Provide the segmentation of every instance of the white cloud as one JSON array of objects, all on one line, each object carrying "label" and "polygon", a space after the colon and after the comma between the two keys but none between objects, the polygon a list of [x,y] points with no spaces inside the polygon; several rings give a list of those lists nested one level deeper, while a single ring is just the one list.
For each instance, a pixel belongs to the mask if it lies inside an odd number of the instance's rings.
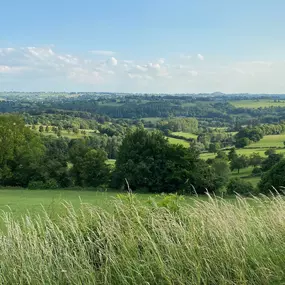
[{"label": "white cloud", "polygon": [[118,62],[118,60],[116,58],[112,57],[109,59],[109,63],[113,66],[117,66]]},{"label": "white cloud", "polygon": [[107,50],[92,50],[89,52],[95,55],[108,56],[112,56],[116,54],[116,52]]},{"label": "white cloud", "polygon": [[156,63],[152,64],[154,63],[150,63],[149,62],[148,67],[156,70],[160,70],[161,68],[160,64]]},{"label": "white cloud", "polygon": [[197,58],[202,61],[204,60],[204,56],[200,54],[197,54]]},{"label": "white cloud", "polygon": [[18,73],[25,70],[29,70],[27,68],[23,67],[12,66],[0,65],[0,73]]},{"label": "white cloud", "polygon": [[[239,61],[220,59],[211,60],[210,56],[202,65],[196,60],[191,61],[178,55],[174,58],[158,58],[155,62],[149,59],[139,60],[134,59],[126,60],[111,56],[106,59],[93,57],[89,52],[80,57],[74,54],[56,52],[55,47],[24,47],[22,48],[0,48],[0,90],[9,89],[23,89],[28,88],[32,90],[38,89],[45,90],[63,90],[59,88],[71,90],[99,90],[129,92],[164,92],[168,93],[191,92],[212,92],[218,90],[222,92],[277,93],[285,93],[285,85],[283,77],[285,70],[285,60],[271,61],[257,60]],[[196,55],[201,60],[205,58],[201,55]]]},{"label": "white cloud", "polygon": [[0,56],[2,56],[6,55],[15,51],[15,49],[13,48],[0,48]]},{"label": "white cloud", "polygon": [[147,72],[148,70],[148,68],[144,66],[136,65],[136,67],[135,67],[138,71]]}]

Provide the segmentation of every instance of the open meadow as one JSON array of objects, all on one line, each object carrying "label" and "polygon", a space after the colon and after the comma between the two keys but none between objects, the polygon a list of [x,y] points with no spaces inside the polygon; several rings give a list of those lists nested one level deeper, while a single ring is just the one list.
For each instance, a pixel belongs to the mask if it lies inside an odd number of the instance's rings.
[{"label": "open meadow", "polygon": [[[154,197],[147,203],[147,195],[122,195],[115,200],[116,193],[58,191],[0,190],[2,210],[8,202],[13,214],[3,210],[0,216],[5,226],[0,233],[0,275],[2,284],[58,284],[192,284],[246,284],[283,285],[285,280],[284,264],[285,260],[285,231],[285,202],[282,197],[258,198],[253,199],[233,198],[229,200],[208,197],[198,198],[184,198],[175,195]],[[31,214],[26,214],[23,219],[19,219],[19,213],[24,214],[28,209]],[[44,205],[47,210],[43,211],[40,204]],[[61,204],[64,200],[70,204]]]},{"label": "open meadow", "polygon": [[[108,210],[112,209],[114,201],[118,196],[127,192],[107,191],[104,189],[96,191],[93,189],[88,190],[80,189],[70,190],[66,189],[50,190],[32,190],[16,188],[12,188],[10,189],[0,189],[0,211],[8,212],[12,213],[15,217],[20,217],[21,215],[28,214],[35,215],[40,213],[44,210],[51,214],[59,214],[63,208],[64,203],[71,203],[76,210],[83,204],[88,204]],[[143,202],[147,201],[149,197],[155,197],[156,195],[140,193],[135,195],[137,199]],[[207,196],[202,196],[198,198],[194,196],[186,196],[184,203],[191,203],[195,200],[207,200]]]},{"label": "open meadow", "polygon": [[255,143],[250,144],[248,147],[253,148],[284,148],[285,136],[285,134],[280,134],[278,135],[269,135],[265,136],[259,141]]},{"label": "open meadow", "polygon": [[281,100],[265,99],[257,99],[253,100],[243,100],[229,101],[229,103],[230,103],[237,108],[241,108],[256,109],[260,108],[279,107],[285,107],[285,100]]},{"label": "open meadow", "polygon": [[192,139],[197,139],[197,135],[185,132],[173,132],[172,134],[174,135],[183,137],[187,139],[191,138]]}]

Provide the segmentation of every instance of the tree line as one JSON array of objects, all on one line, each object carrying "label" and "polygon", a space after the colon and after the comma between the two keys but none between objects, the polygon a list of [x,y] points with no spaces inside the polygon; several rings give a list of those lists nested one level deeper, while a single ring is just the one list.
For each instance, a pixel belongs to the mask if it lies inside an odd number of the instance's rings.
[{"label": "tree line", "polygon": [[[198,193],[212,192],[217,193],[232,193],[236,191],[243,194],[256,193],[257,189],[253,189],[247,182],[239,180],[230,180],[230,170],[243,168],[246,164],[244,156],[238,156],[233,148],[228,155],[219,151],[216,158],[210,161],[200,159],[198,150],[192,146],[188,148],[178,145],[171,145],[161,131],[148,131],[141,127],[133,129],[128,129],[117,151],[117,160],[114,168],[109,164],[107,152],[91,137],[76,139],[71,139],[60,137],[44,136],[27,127],[23,119],[16,115],[0,115],[0,139],[1,143],[0,156],[0,186],[27,187],[33,189],[63,188],[75,186],[86,187],[97,187],[101,185],[127,190],[128,186],[134,191],[145,191],[155,193],[165,192]],[[276,180],[276,176],[284,165],[282,156],[273,152],[269,153],[267,159],[261,162],[257,156],[251,156],[251,163],[257,167],[260,163],[263,174],[259,190],[266,194],[271,182],[273,186],[279,187],[284,179],[282,175]]]}]

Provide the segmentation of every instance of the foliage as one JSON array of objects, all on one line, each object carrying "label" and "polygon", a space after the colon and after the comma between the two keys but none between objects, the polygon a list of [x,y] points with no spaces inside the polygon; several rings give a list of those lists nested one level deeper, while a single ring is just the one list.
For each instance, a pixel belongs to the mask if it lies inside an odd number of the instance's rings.
[{"label": "foliage", "polygon": [[255,190],[251,183],[250,183],[239,178],[232,178],[227,186],[227,194],[233,195],[238,194],[243,195],[247,195],[254,194],[255,192]]},{"label": "foliage", "polygon": [[248,164],[248,160],[246,156],[244,155],[240,155],[235,157],[231,160],[230,165],[230,167],[232,171],[237,170],[239,174],[240,169],[245,168]]},{"label": "foliage", "polygon": [[217,158],[213,160],[212,167],[214,169],[216,185],[217,185],[217,188],[220,188],[226,185],[228,182],[230,175],[230,169],[229,165],[227,161],[222,159]]},{"label": "foliage", "polygon": [[268,171],[264,173],[259,184],[258,185],[261,193],[268,194],[271,192],[280,191],[284,191],[285,179],[285,159],[280,159],[279,162],[275,163]]},{"label": "foliage", "polygon": [[140,128],[128,133],[123,142],[119,151],[114,178],[114,182],[115,186],[119,187],[123,185],[126,179],[133,190],[138,189],[145,189],[151,192],[163,192],[192,191],[194,189],[205,192],[206,187],[211,191],[215,189],[213,174],[209,166],[198,158],[198,152],[192,148],[187,149],[179,145],[170,145],[161,132],[149,132]]},{"label": "foliage", "polygon": [[263,159],[260,155],[259,153],[252,153],[249,158],[249,165],[256,167],[262,163]]},{"label": "foliage", "polygon": [[261,167],[263,172],[265,172],[269,170],[275,165],[283,158],[283,154],[278,154],[273,150],[267,152],[268,156],[262,163]]},{"label": "foliage", "polygon": [[210,143],[209,148],[209,152],[216,153],[220,150],[221,147],[219,143],[215,142],[217,143]]}]

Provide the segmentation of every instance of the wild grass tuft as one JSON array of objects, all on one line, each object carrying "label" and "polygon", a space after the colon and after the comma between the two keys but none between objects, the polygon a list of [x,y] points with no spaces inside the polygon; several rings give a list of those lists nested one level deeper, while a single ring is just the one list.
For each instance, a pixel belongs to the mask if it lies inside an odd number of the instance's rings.
[{"label": "wild grass tuft", "polygon": [[93,206],[83,205],[78,212],[69,204],[64,204],[64,213],[55,219],[47,214],[34,217],[24,216],[21,221],[15,220],[11,214],[3,213],[2,217],[7,229],[0,234],[0,283],[5,284],[164,284],[203,284],[216,285],[256,284],[260,285],[285,284],[285,201],[281,196],[249,199],[238,198],[234,204],[218,198],[211,198],[207,201],[197,201],[191,205],[182,204],[175,196],[158,201],[150,201],[149,206],[142,206],[134,196],[120,196],[115,203],[114,212],[110,213]]}]

